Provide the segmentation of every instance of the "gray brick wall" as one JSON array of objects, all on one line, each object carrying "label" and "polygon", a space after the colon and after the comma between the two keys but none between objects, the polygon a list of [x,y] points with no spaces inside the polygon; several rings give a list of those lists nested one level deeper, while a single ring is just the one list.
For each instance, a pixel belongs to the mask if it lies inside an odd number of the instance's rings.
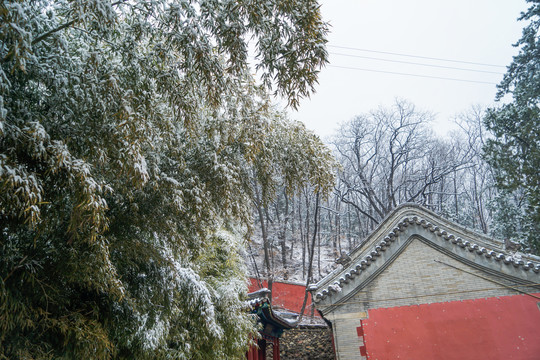
[{"label": "gray brick wall", "polygon": [[499,282],[505,282],[504,280],[485,274],[445,255],[416,239],[411,242],[400,256],[371,283],[344,305],[338,312],[356,312],[376,308],[392,307],[425,303],[442,302],[518,294],[518,292],[504,288],[497,284],[474,275],[458,270],[435,261],[437,260],[486,278],[491,278]]},{"label": "gray brick wall", "polygon": [[337,319],[333,322],[334,338],[337,356],[341,360],[345,359],[349,360],[364,359],[360,354],[360,346],[364,345],[362,338],[358,336],[357,329],[360,325],[360,318],[351,314],[351,318],[341,318]]}]

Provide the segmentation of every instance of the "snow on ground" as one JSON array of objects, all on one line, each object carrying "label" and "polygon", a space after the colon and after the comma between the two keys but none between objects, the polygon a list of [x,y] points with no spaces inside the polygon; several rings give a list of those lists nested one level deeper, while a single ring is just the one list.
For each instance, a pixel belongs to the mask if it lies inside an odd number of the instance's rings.
[{"label": "snow on ground", "polygon": [[[273,270],[274,280],[282,280],[294,282],[305,283],[306,279],[309,259],[309,255],[306,248],[304,256],[299,234],[294,234],[288,233],[286,241],[286,267],[283,266],[281,248],[276,237],[270,236],[270,254]],[[340,266],[335,261],[339,256],[339,251],[333,248],[332,242],[322,236],[320,248],[316,244],[313,262],[313,282],[316,282],[335,269]],[[253,235],[249,244],[245,260],[248,268],[249,275],[253,277],[257,277],[257,270],[260,277],[264,278],[268,277],[264,263],[264,253],[262,236],[256,231]],[[294,242],[292,249],[291,254],[291,243]]]}]

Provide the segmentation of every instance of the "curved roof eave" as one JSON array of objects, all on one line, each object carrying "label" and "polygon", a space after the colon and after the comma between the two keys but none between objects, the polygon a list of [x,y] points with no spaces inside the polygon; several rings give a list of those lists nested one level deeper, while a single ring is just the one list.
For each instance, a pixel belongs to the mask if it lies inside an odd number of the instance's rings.
[{"label": "curved roof eave", "polygon": [[309,289],[312,294],[315,303],[322,302],[329,306],[336,301],[329,301],[331,297],[340,298],[349,297],[348,292],[357,291],[361,283],[365,283],[365,279],[381,271],[385,267],[384,263],[393,261],[401,252],[411,238],[416,236],[431,246],[462,262],[478,267],[487,272],[507,278],[518,279],[522,282],[540,284],[540,263],[526,256],[521,259],[513,257],[504,251],[502,242],[488,237],[449,221],[418,205],[412,204],[404,204],[395,209],[368,237],[364,244],[350,252],[351,262],[341,269],[337,269],[315,284],[310,285]]}]

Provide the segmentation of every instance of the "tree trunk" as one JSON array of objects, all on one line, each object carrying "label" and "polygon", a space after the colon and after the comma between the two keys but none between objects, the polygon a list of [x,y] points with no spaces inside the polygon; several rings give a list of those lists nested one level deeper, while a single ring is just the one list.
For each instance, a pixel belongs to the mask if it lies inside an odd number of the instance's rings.
[{"label": "tree trunk", "polygon": [[282,264],[285,271],[287,268],[286,245],[286,235],[287,227],[289,219],[289,206],[288,197],[286,193],[284,194],[285,198],[285,216],[281,224],[280,225],[279,240],[281,247],[281,256]]},{"label": "tree trunk", "polygon": [[[254,186],[255,192],[255,206],[258,213],[263,241],[264,261],[264,266],[266,271],[266,275],[268,282],[268,289],[271,291],[273,282],[273,276],[270,258],[269,243],[268,239],[267,224],[261,199],[258,186],[256,185]],[[270,293],[270,302],[271,300],[271,292]]]}]

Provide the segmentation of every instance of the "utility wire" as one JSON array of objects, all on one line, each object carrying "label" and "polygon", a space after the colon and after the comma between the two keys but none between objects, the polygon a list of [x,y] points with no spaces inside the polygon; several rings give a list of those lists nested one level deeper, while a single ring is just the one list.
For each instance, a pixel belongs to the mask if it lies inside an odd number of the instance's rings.
[{"label": "utility wire", "polygon": [[430,57],[414,55],[400,53],[380,51],[350,47],[339,46],[333,45],[326,45],[329,47],[343,49],[359,51],[375,53],[392,55],[424,59],[440,61],[459,63],[475,65],[486,66],[491,67],[506,68],[505,66],[492,64],[473,62],[457,60]]},{"label": "utility wire", "polygon": [[334,53],[330,52],[331,55],[334,55],[350,57],[366,59],[381,61],[397,63],[410,64],[437,68],[450,69],[464,71],[477,72],[494,74],[503,75],[503,73],[499,72],[480,70],[471,69],[440,65],[420,63],[414,62],[395,60],[381,58],[366,56],[347,54],[338,53]]},{"label": "utility wire", "polygon": [[370,69],[353,67],[340,66],[336,65],[327,65],[327,67],[337,68],[350,70],[354,70],[372,72],[389,74],[398,75],[411,76],[416,77],[427,78],[443,80],[447,80],[463,82],[476,83],[492,85],[498,85],[495,83],[491,82],[463,79],[444,77],[416,74],[397,72],[386,71]]},{"label": "utility wire", "polygon": [[540,301],[540,297],[519,289],[517,287],[511,286],[495,280],[486,277],[466,270],[446,263],[438,260],[433,260],[436,262],[447,266],[455,269],[472,275],[483,279],[499,285],[512,290],[516,291],[534,298]]},{"label": "utility wire", "polygon": [[[416,295],[400,297],[388,298],[373,299],[369,299],[369,303],[375,303],[393,301],[414,299],[430,297],[453,295],[473,293],[474,292],[484,292],[488,291],[499,290],[502,288],[509,288],[522,294],[531,296],[535,298],[539,298],[529,292],[524,291],[516,288],[521,287],[538,287],[540,283],[535,283],[533,284],[518,284],[511,286],[505,285],[501,285],[497,287],[482,288],[478,289],[456,291],[442,292],[420,295]],[[357,301],[337,302],[337,303],[326,306],[323,310],[327,309],[331,307],[352,304],[360,304],[366,302],[366,300],[359,300]],[[368,293],[367,291],[360,291],[357,293],[363,294]],[[317,306],[313,302],[310,306]]]}]

